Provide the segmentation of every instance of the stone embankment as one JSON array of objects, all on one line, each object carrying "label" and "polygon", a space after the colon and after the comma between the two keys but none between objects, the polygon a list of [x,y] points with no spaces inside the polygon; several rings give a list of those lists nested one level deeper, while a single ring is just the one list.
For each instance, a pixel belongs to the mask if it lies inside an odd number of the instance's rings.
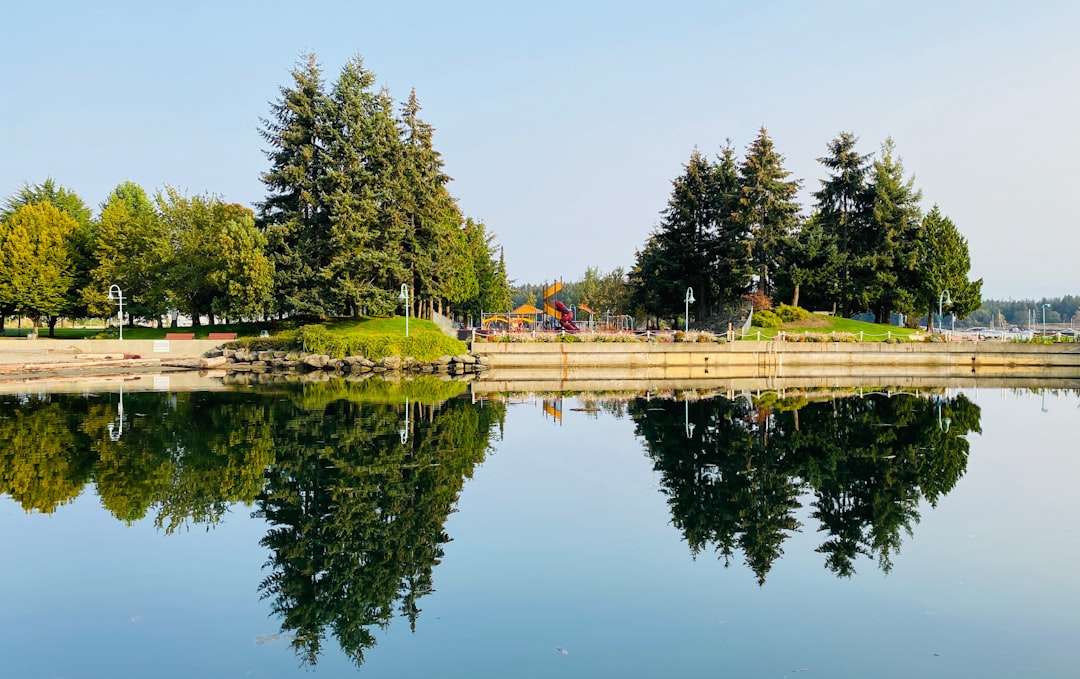
[{"label": "stone embankment", "polygon": [[290,351],[253,351],[246,349],[218,349],[210,350],[201,360],[199,367],[205,369],[221,369],[231,374],[276,375],[292,375],[307,374],[331,376],[339,375],[356,375],[361,376],[392,373],[443,375],[451,377],[473,376],[488,369],[486,362],[474,354],[444,355],[431,362],[418,361],[410,357],[403,358],[395,356],[374,360],[361,356],[350,356],[343,358],[333,358],[327,355]]}]

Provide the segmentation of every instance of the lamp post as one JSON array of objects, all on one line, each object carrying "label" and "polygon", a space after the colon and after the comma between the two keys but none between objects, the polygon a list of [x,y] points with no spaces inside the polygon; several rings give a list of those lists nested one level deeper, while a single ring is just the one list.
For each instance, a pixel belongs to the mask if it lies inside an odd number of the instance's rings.
[{"label": "lamp post", "polygon": [[1047,337],[1046,324],[1046,309],[1050,307],[1050,303],[1044,303],[1040,306],[1042,306],[1042,316],[1043,334],[1042,332],[1043,337]]},{"label": "lamp post", "polygon": [[123,319],[122,315],[123,307],[123,296],[120,287],[115,284],[110,286],[107,298],[110,301],[117,301],[119,307],[118,312],[119,334],[119,339],[123,340]]},{"label": "lamp post", "polygon": [[688,287],[686,291],[685,300],[684,327],[684,332],[688,332],[689,309],[689,305],[696,301],[694,297],[692,287]]},{"label": "lamp post", "polygon": [[951,305],[952,301],[949,291],[945,288],[939,296],[939,326],[943,324],[943,301]]},{"label": "lamp post", "polygon": [[399,298],[403,301],[405,308],[405,336],[409,337],[409,311],[410,307],[409,300],[409,290],[407,284],[402,283],[400,290]]}]

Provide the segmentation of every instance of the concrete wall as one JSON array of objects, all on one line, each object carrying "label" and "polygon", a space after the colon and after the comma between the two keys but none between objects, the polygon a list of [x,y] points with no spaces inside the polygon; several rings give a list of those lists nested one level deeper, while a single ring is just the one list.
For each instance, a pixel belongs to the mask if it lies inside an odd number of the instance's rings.
[{"label": "concrete wall", "polygon": [[890,344],[880,343],[801,343],[740,341],[725,344],[705,343],[514,343],[478,342],[473,344],[473,352],[484,357],[491,368],[526,367],[566,368],[571,367],[611,368],[615,369],[685,367],[776,369],[780,367],[848,366],[951,367],[977,368],[992,366],[1055,366],[1080,368],[1080,343],[1062,343],[1049,345],[987,342],[915,343]]},{"label": "concrete wall", "polygon": [[226,343],[220,340],[89,340],[2,338],[0,342],[0,363],[53,363],[70,362],[95,358],[135,356],[145,359],[156,359],[171,360],[200,357],[207,351]]}]

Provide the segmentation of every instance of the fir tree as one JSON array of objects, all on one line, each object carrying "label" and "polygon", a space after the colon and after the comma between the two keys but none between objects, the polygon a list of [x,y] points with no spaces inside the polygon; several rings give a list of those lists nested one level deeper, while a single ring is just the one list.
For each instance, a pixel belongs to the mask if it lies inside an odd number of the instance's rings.
[{"label": "fir tree", "polygon": [[758,290],[767,295],[772,295],[773,283],[772,278],[782,246],[796,226],[799,205],[794,200],[800,184],[798,180],[788,180],[790,173],[783,166],[783,157],[776,152],[766,130],[763,126],[757,138],[750,145],[740,170],[741,192],[739,207],[739,219],[751,235],[750,261],[758,275]]}]

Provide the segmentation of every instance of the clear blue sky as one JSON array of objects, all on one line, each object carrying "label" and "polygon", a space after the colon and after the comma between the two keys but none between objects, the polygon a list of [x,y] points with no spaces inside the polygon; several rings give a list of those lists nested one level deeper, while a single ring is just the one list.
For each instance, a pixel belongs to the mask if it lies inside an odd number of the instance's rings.
[{"label": "clear blue sky", "polygon": [[1080,181],[1080,39],[1080,2],[560,2],[527,3],[479,2],[194,2],[12,2],[3,12],[0,125],[0,196],[52,176],[96,207],[117,183],[130,179],[153,191],[167,184],[249,205],[264,197],[259,175],[267,166],[257,129],[300,55],[315,51],[330,79],[356,53],[399,101],[415,86],[464,213],[484,221],[505,249],[510,276],[520,282],[579,278],[587,266],[630,269],[694,146],[714,155],[729,136],[740,154],[764,124],[794,176],[804,180],[803,203],[824,175],[816,160],[838,131],[854,131],[864,152],[873,152],[891,135],[928,208],[936,202],[969,240],[974,276],[985,278],[984,297],[1021,298],[1080,293],[1077,271],[1080,242],[1075,198]]}]

